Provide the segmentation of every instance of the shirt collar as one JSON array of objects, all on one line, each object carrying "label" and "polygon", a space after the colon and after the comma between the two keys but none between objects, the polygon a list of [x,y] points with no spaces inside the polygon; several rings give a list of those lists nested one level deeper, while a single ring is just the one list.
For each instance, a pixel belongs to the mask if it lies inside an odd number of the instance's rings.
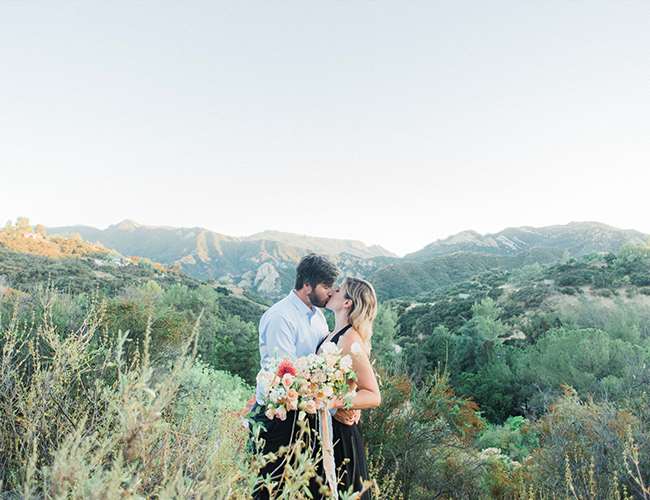
[{"label": "shirt collar", "polygon": [[292,290],[289,294],[289,299],[296,308],[302,313],[306,315],[310,318],[316,313],[316,307],[312,306],[311,308],[306,305],[296,294],[295,290]]}]

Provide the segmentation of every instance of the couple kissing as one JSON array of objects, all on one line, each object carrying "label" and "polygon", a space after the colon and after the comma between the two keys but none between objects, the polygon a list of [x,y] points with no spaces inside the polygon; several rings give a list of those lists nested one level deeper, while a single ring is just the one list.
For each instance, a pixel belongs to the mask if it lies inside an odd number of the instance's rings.
[{"label": "couple kissing", "polygon": [[[361,498],[367,500],[372,498],[367,486],[369,478],[364,446],[358,424],[362,410],[377,407],[381,401],[377,380],[369,358],[371,345],[372,325],[377,312],[377,298],[372,285],[361,279],[349,277],[336,284],[339,272],[336,266],[324,256],[310,254],[302,258],[297,268],[294,289],[283,299],[271,306],[263,315],[259,324],[259,338],[260,360],[262,371],[280,360],[290,365],[292,360],[315,359],[314,355],[328,356],[334,349],[347,360],[354,374],[347,382],[350,388],[349,397],[331,399],[320,413],[299,411],[295,405],[281,411],[279,419],[269,401],[264,381],[258,376],[255,400],[249,412],[252,450],[265,455],[272,453],[271,460],[262,467],[253,495],[255,499],[274,498],[282,493],[286,460],[279,451],[294,444],[302,424],[306,424],[309,437],[306,441],[311,456],[317,459],[315,476],[311,477],[308,488],[311,498],[338,497],[337,491],[358,492],[365,490]],[[321,308],[326,308],[334,314],[334,328],[331,333]],[[257,426],[259,434],[258,439],[252,434]]]}]

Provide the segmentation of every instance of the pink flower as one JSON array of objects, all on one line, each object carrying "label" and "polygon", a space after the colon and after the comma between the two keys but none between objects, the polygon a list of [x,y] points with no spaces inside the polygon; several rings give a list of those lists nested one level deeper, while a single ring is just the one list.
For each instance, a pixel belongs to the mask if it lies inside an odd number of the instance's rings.
[{"label": "pink flower", "polygon": [[291,373],[285,373],[282,377],[282,384],[286,389],[290,388],[295,378]]},{"label": "pink flower", "polygon": [[284,407],[278,407],[274,415],[283,421],[286,420],[287,415],[286,410]]},{"label": "pink flower", "polygon": [[298,395],[297,391],[291,389],[291,390],[288,391],[286,399],[286,405],[288,410],[297,410],[298,408]]}]

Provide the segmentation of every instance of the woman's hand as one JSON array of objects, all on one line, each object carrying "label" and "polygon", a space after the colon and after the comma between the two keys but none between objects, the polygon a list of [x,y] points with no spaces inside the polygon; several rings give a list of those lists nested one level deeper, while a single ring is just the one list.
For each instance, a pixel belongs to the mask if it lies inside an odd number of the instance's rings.
[{"label": "woman's hand", "polygon": [[333,416],[334,419],[341,423],[345,425],[352,425],[358,423],[360,419],[361,414],[361,410],[352,410],[338,409],[336,413]]},{"label": "woman's hand", "polygon": [[337,409],[344,408],[345,403],[343,399],[341,398],[335,398],[328,403],[328,409]]}]

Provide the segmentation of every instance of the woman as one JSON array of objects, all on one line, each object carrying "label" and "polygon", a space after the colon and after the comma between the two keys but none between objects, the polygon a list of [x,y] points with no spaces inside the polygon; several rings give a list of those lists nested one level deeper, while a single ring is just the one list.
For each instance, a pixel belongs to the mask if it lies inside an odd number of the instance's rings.
[{"label": "woman", "polygon": [[[326,308],[334,312],[335,318],[335,331],[320,342],[317,352],[325,341],[336,343],[343,355],[350,354],[353,361],[353,368],[357,375],[356,394],[352,402],[352,408],[362,410],[379,406],[381,398],[377,381],[369,359],[371,344],[372,326],[377,310],[377,299],[372,285],[364,280],[353,278],[347,278],[341,287],[334,289],[331,297],[327,303]],[[347,491],[352,486],[354,491],[360,491],[364,480],[369,480],[364,446],[357,423],[348,424],[338,421],[335,414],[333,422],[334,457],[337,470],[340,476],[339,491]],[[360,498],[367,500],[372,498],[369,490]]]}]

